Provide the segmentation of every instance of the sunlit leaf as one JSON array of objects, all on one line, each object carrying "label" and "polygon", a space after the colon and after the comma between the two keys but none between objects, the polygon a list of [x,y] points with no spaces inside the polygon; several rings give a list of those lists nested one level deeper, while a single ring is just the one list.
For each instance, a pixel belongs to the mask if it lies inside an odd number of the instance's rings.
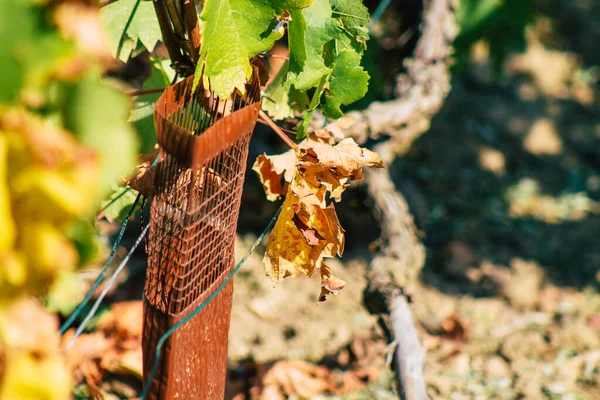
[{"label": "sunlit leaf", "polygon": [[152,51],[157,43],[161,38],[161,33],[152,2],[148,1],[132,0],[119,0],[106,6],[101,9],[101,14],[106,30],[108,36],[109,44],[113,54],[118,58],[125,61],[129,58],[131,52],[138,40],[143,44],[147,50]]},{"label": "sunlit leaf", "polygon": [[[343,253],[344,245],[344,231],[339,222],[333,204],[328,204],[328,196],[338,200],[351,181],[362,177],[362,167],[383,167],[382,161],[376,153],[359,147],[352,139],[345,139],[335,146],[313,141],[304,142],[295,153],[295,165],[287,156],[262,156],[253,167],[259,174],[268,196],[272,198],[281,193],[283,188],[277,179],[289,182],[285,200],[280,214],[270,235],[264,259],[266,273],[275,285],[285,277],[303,274],[311,277],[317,268],[321,268],[322,285],[321,302],[328,293],[337,294],[346,284],[334,276],[323,262],[323,258],[334,257]],[[289,175],[293,167],[293,178]]]}]

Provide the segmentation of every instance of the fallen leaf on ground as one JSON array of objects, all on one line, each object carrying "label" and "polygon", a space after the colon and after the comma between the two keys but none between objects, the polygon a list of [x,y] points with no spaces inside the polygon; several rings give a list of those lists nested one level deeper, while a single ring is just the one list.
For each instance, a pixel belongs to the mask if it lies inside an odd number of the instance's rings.
[{"label": "fallen leaf on ground", "polygon": [[452,312],[442,323],[442,328],[444,331],[444,336],[452,340],[463,342],[467,340],[468,336],[466,327],[459,317],[459,316]]},{"label": "fallen leaf on ground", "polygon": [[312,399],[317,395],[332,390],[334,386],[330,372],[325,367],[321,367],[301,360],[284,360],[276,363],[266,374],[263,380],[264,387],[261,398],[263,400],[275,400],[284,399],[283,395],[289,396],[294,395],[298,396],[302,399]]},{"label": "fallen leaf on ground", "polygon": [[[65,353],[67,365],[76,383],[84,380],[89,384],[99,384],[102,378],[102,371],[100,365],[101,359],[114,353],[115,341],[113,338],[108,338],[101,332],[93,332],[88,334],[84,334],[78,337],[71,348]],[[74,329],[70,329],[63,337],[63,345],[69,342],[74,333]]]},{"label": "fallen leaf on ground", "polygon": [[[142,315],[142,301],[129,301],[112,305],[111,310],[102,315],[97,326],[97,330],[91,333],[83,334],[76,339],[73,346],[66,354],[67,363],[76,382],[84,381],[91,386],[98,385],[107,372],[119,375],[132,375],[142,380],[142,361],[141,338],[143,322]],[[62,337],[63,345],[69,342],[75,330],[71,329]]]},{"label": "fallen leaf on ground", "polygon": [[108,313],[103,314],[98,323],[97,328],[109,334],[113,331],[117,333],[118,337],[122,339],[130,338],[137,339],[141,338],[143,324],[142,311],[143,306],[141,301],[129,301],[127,302],[123,302],[112,305],[111,309]]}]

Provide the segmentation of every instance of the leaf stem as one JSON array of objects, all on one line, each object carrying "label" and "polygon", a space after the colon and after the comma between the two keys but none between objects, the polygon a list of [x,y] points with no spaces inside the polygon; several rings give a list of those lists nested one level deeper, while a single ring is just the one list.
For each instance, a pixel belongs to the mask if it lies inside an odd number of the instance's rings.
[{"label": "leaf stem", "polygon": [[267,124],[270,128],[274,130],[281,139],[289,146],[293,149],[297,149],[298,148],[297,144],[292,141],[282,130],[279,126],[276,125],[268,115],[261,110],[259,113],[260,118]]},{"label": "leaf stem", "polygon": [[[295,134],[296,132],[292,130],[280,127],[278,128],[282,130],[282,131],[288,134]],[[268,122],[265,120],[261,118],[260,117],[257,121],[260,123],[265,124],[263,125],[268,125]]]}]

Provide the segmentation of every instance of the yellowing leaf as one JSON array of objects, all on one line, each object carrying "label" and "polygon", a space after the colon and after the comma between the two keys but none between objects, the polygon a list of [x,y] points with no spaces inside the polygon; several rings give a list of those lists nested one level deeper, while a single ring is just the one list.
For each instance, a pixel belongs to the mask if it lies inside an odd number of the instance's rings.
[{"label": "yellowing leaf", "polygon": [[336,295],[346,286],[346,282],[338,278],[333,275],[330,268],[323,262],[320,271],[321,269],[321,292],[319,296],[319,302],[323,302],[326,300],[326,296],[330,294]]},{"label": "yellowing leaf", "polygon": [[12,247],[15,235],[15,226],[14,221],[11,215],[11,210],[10,197],[7,182],[7,157],[8,147],[7,142],[4,136],[0,134],[0,220],[2,223],[2,227],[0,230],[0,259],[4,252]]},{"label": "yellowing leaf", "polygon": [[1,256],[1,261],[2,267],[0,271],[1,273],[0,277],[4,279],[9,284],[16,287],[22,286],[25,282],[28,276],[27,269],[27,265],[23,256],[14,250],[10,250]]},{"label": "yellowing leaf", "polygon": [[317,143],[312,147],[300,149],[298,167],[304,171],[305,178],[311,185],[316,186],[324,185],[336,201],[339,201],[341,195],[351,180],[359,179],[363,177],[362,172],[362,167],[371,167],[382,168],[383,164],[378,154],[367,149],[359,147],[352,138],[346,138],[336,145],[332,146],[322,143]]},{"label": "yellowing leaf", "polygon": [[[296,152],[292,151],[280,156],[260,156],[253,168],[259,175],[269,199],[275,200],[283,191],[282,181],[289,182],[285,175],[293,173],[280,214],[270,235],[264,259],[266,273],[275,284],[289,276],[296,276],[301,273],[311,277],[316,268],[321,268],[322,287],[319,301],[324,301],[327,294],[337,294],[347,284],[334,276],[322,259],[342,255],[344,248],[344,231],[339,222],[333,204],[327,204],[327,192],[338,200],[350,181],[362,177],[362,166],[382,167],[383,163],[377,154],[366,149],[361,148],[351,139],[345,139],[335,146],[313,141],[305,141]],[[288,154],[294,154],[296,165],[292,170]]]},{"label": "yellowing leaf", "polygon": [[318,144],[310,148],[305,149],[301,149],[300,160],[300,166],[307,169],[311,173],[317,173],[322,171],[333,170],[337,176],[343,178],[347,177],[360,176],[356,174],[361,172],[362,167],[373,167],[382,168],[383,164],[378,154],[367,149],[359,147],[352,138],[346,138],[333,147],[325,144]]},{"label": "yellowing leaf", "polygon": [[296,159],[295,153],[292,149],[280,155],[270,156],[264,154],[259,156],[253,166],[253,170],[256,171],[267,195],[267,199],[271,201],[277,200],[281,195],[285,195],[287,188],[287,183],[292,181]]},{"label": "yellowing leaf", "polygon": [[301,232],[293,221],[295,214],[293,209],[293,205],[299,203],[299,198],[289,189],[281,212],[270,236],[264,260],[267,276],[269,276],[275,285],[281,280],[289,276],[296,276],[301,272],[311,277],[316,267],[321,266],[316,264],[322,258],[321,253],[325,250],[326,242],[319,246],[310,245],[306,240]]},{"label": "yellowing leaf", "polygon": [[3,377],[0,387],[0,399],[9,400],[41,399],[54,400],[60,400],[69,398],[71,383],[71,378],[61,353],[59,344],[60,336],[58,332],[58,318],[44,309],[39,302],[28,297],[21,297],[18,301],[12,302],[7,306],[0,308],[0,352],[3,356]]},{"label": "yellowing leaf", "polygon": [[77,265],[77,253],[70,241],[55,227],[49,223],[40,221],[38,222],[24,223],[20,228],[20,234],[25,240],[20,241],[19,247],[27,257],[32,271],[41,279],[47,276],[52,276],[60,270],[73,270]]}]

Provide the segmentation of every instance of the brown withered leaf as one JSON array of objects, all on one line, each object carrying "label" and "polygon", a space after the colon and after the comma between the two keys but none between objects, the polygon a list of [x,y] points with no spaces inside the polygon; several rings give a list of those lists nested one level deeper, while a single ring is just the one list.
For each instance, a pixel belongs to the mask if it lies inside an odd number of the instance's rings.
[{"label": "brown withered leaf", "polygon": [[295,151],[291,149],[284,154],[271,156],[264,154],[259,156],[253,165],[253,169],[258,174],[267,196],[268,200],[273,201],[277,200],[280,196],[285,195],[288,183],[292,181],[296,159]]},{"label": "brown withered leaf", "polygon": [[383,163],[378,154],[367,149],[359,147],[357,143],[351,138],[346,138],[334,146],[323,144],[316,144],[309,148],[301,148],[299,158],[299,166],[311,173],[315,173],[327,170],[333,170],[339,178],[348,177],[352,177],[364,167],[375,167],[379,168],[383,167]]},{"label": "brown withered leaf", "polygon": [[367,149],[359,147],[351,137],[343,140],[334,146],[318,143],[311,147],[307,148],[301,148],[298,158],[298,169],[303,172],[306,180],[314,186],[321,184],[325,185],[330,192],[332,197],[338,201],[350,181],[363,178],[362,171],[362,167],[374,167],[379,168],[383,167],[383,163],[378,154]]},{"label": "brown withered leaf", "polygon": [[336,216],[334,221],[328,220],[331,216],[336,214],[332,206],[327,212],[319,207],[314,207],[314,210],[306,224],[307,228],[313,229],[324,239],[320,240],[314,245],[310,244],[294,222],[295,213],[294,205],[300,203],[300,199],[289,189],[280,214],[269,239],[264,260],[267,274],[276,285],[280,280],[289,276],[296,276],[301,273],[311,277],[317,267],[319,268],[323,257],[333,257],[343,251],[343,231]]},{"label": "brown withered leaf", "polygon": [[325,239],[315,229],[310,227],[304,222],[300,218],[296,213],[292,219],[292,220],[296,226],[301,232],[305,238],[308,243],[314,246],[319,244],[319,240]]},{"label": "brown withered leaf", "polygon": [[281,280],[289,276],[296,276],[301,273],[312,276],[316,268],[321,268],[322,288],[318,301],[324,301],[327,294],[337,294],[344,287],[345,283],[332,275],[330,270],[323,262],[324,258],[343,254],[344,246],[344,231],[340,224],[332,204],[327,204],[327,192],[338,200],[349,182],[362,176],[362,166],[383,167],[382,161],[376,153],[361,148],[351,139],[345,139],[336,146],[332,146],[314,141],[305,141],[296,152],[288,153],[296,156],[295,168],[291,170],[289,159],[278,159],[278,168],[265,156],[256,163],[254,169],[258,172],[268,197],[277,197],[276,193],[281,193],[283,186],[274,187],[271,181],[281,182],[284,172],[292,176],[281,211],[268,242],[264,260],[267,275],[276,284]]},{"label": "brown withered leaf", "polygon": [[133,189],[141,193],[144,197],[148,197],[152,196],[154,180],[156,172],[156,166],[142,167],[138,166],[137,169],[136,175],[132,176],[127,182],[127,185]]},{"label": "brown withered leaf", "polygon": [[356,123],[355,119],[351,117],[346,115],[328,124],[321,129],[313,132],[308,135],[311,140],[321,142],[327,144],[334,144],[345,139],[344,131],[346,130]]},{"label": "brown withered leaf", "polygon": [[319,296],[319,302],[324,302],[327,295],[332,294],[335,296],[346,286],[346,282],[338,278],[332,274],[330,267],[323,262],[320,269],[321,271],[321,292]]},{"label": "brown withered leaf", "polygon": [[112,305],[111,310],[102,315],[98,322],[97,329],[105,332],[109,335],[119,337],[121,340],[130,339],[137,341],[141,340],[143,322],[142,301],[132,301],[122,302]]},{"label": "brown withered leaf", "polygon": [[[107,372],[118,375],[132,375],[142,379],[142,356],[141,341],[143,320],[142,315],[142,301],[129,301],[113,304],[110,310],[101,316],[95,332],[83,334],[77,338],[72,348],[66,354],[67,363],[76,382],[84,380],[90,385],[98,384]],[[63,343],[68,343],[74,333],[74,329],[70,329],[63,338]]]},{"label": "brown withered leaf", "polygon": [[261,399],[275,399],[286,398],[277,396],[285,395],[287,396],[296,395],[303,399],[311,399],[320,394],[327,392],[331,392],[334,388],[334,380],[329,370],[325,367],[319,366],[300,360],[283,360],[277,362],[266,374],[263,380],[264,387]]},{"label": "brown withered leaf", "polygon": [[131,188],[141,193],[143,196],[148,197],[152,196],[155,173],[157,168],[153,165],[154,161],[159,154],[159,149],[157,148],[150,153],[142,154],[140,157],[139,163],[136,167],[136,171],[126,182]]}]

